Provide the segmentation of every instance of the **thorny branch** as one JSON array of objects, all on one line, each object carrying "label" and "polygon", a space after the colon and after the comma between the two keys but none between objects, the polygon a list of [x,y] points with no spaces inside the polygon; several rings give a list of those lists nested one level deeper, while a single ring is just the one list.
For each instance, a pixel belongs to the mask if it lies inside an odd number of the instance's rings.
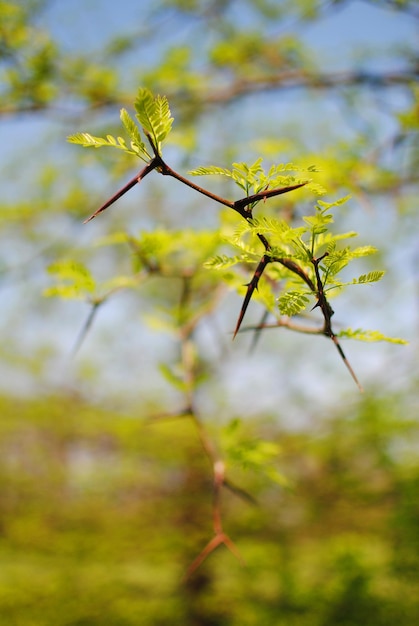
[{"label": "thorny branch", "polygon": [[[194,393],[196,386],[196,366],[193,354],[194,333],[201,313],[188,322],[183,320],[183,312],[188,305],[190,293],[188,277],[184,276],[184,282],[179,307],[179,333],[181,345],[181,361],[184,374],[186,407],[176,415],[190,417],[194,422],[201,445],[211,464],[213,475],[213,527],[214,535],[186,571],[185,578],[189,577],[216,548],[223,544],[243,563],[242,559],[235,545],[223,529],[221,506],[221,491],[223,486],[249,501],[254,501],[248,494],[228,481],[225,474],[225,465],[220,457],[201,420],[195,406]],[[234,333],[234,337],[239,331],[249,303],[262,275],[269,263],[279,263],[303,280],[317,299],[315,307],[319,307],[323,314],[324,322],[322,329],[310,329],[294,326],[290,322],[278,321],[275,326],[286,326],[298,331],[325,335],[333,341],[356,384],[362,389],[344,353],[332,328],[331,321],[333,311],[326,297],[319,270],[319,263],[325,256],[312,260],[316,282],[315,283],[303,268],[290,258],[274,256],[268,240],[262,233],[256,234],[264,247],[265,251],[249,283]],[[237,212],[249,222],[252,218],[253,207],[260,201],[295,190],[305,185],[308,181],[281,188],[265,190],[235,201],[230,201],[203,188],[182,176],[167,165],[160,155],[151,137],[147,135],[154,153],[152,160],[133,178],[89,217],[84,222],[88,222],[113,204],[152,171],[156,170],[163,175],[170,176],[201,194]],[[273,326],[265,324],[253,328],[257,330]]]},{"label": "thorny branch", "polygon": [[[305,185],[306,181],[282,188],[266,189],[258,193],[233,201],[226,199],[203,188],[176,172],[163,160],[150,134],[146,133],[147,138],[152,148],[154,155],[153,159],[133,178],[89,217],[85,222],[89,222],[101,212],[112,205],[136,184],[141,182],[151,171],[156,170],[163,175],[170,176],[201,194],[237,212],[248,221],[252,219],[253,208],[259,201],[295,190]],[[274,256],[270,255],[271,247],[265,236],[258,233],[259,238],[265,248],[265,253],[259,263],[251,280],[247,286],[247,291],[243,302],[234,333],[234,338],[239,331],[247,309],[253,294],[265,269],[270,262],[279,263],[298,276],[306,283],[310,290],[317,298],[317,302],[314,308],[319,307],[322,312],[324,320],[324,325],[321,333],[332,340],[356,384],[362,390],[361,386],[341,347],[337,338],[332,329],[331,320],[333,311],[326,297],[319,271],[319,264],[323,257],[316,259],[312,259],[316,280],[316,286],[305,270],[291,259]]]}]

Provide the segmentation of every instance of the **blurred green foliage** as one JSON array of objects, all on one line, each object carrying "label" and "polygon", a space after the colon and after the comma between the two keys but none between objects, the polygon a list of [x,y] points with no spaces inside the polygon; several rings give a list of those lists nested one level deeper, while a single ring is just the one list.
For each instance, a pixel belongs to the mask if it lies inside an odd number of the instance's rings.
[{"label": "blurred green foliage", "polygon": [[[139,407],[133,416],[97,409],[69,396],[35,401],[1,399],[0,510],[0,623],[20,626],[200,624],[254,626],[261,624],[323,626],[395,625],[414,626],[419,620],[419,463],[417,455],[419,436],[414,407],[404,406],[402,398],[365,397],[337,414],[313,419],[312,433],[291,432],[267,417],[261,424],[241,423],[239,440],[264,431],[276,447],[278,467],[289,483],[284,488],[237,462],[237,446],[229,457],[231,476],[257,500],[256,505],[231,495],[225,500],[225,522],[246,562],[244,568],[222,546],[186,581],[182,577],[210,531],[211,471],[189,419],[149,420],[158,407]],[[234,423],[226,429],[228,441],[238,424]]]}]

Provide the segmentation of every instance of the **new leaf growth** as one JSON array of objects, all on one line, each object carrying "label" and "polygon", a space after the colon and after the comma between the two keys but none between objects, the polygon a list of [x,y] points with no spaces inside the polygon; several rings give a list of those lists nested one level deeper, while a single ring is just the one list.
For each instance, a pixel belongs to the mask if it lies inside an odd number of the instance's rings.
[{"label": "new leaf growth", "polygon": [[[108,135],[102,139],[85,132],[69,136],[68,141],[87,147],[114,147],[145,161],[145,165],[132,179],[101,206],[86,221],[93,219],[153,171],[172,177],[210,199],[238,213],[245,221],[235,234],[223,240],[239,253],[233,256],[217,255],[206,264],[224,276],[227,267],[235,267],[238,277],[242,275],[242,267],[253,266],[253,275],[248,283],[234,333],[239,332],[251,299],[256,296],[262,303],[277,301],[277,307],[266,309],[276,318],[274,323],[267,323],[265,315],[262,325],[253,328],[259,330],[274,326],[283,327],[311,334],[322,334],[332,340],[356,383],[361,390],[360,384],[339,343],[339,337],[349,337],[370,341],[374,339],[401,342],[372,331],[342,331],[336,334],[332,325],[333,310],[328,299],[350,285],[376,282],[383,277],[384,271],[372,271],[349,280],[341,280],[340,275],[353,260],[374,253],[375,249],[369,246],[352,248],[348,245],[341,247],[341,241],[356,236],[354,232],[335,234],[331,229],[334,220],[332,210],[347,201],[348,197],[329,203],[318,200],[313,214],[303,217],[303,225],[292,227],[287,221],[253,214],[260,202],[304,187],[316,194],[322,194],[325,190],[306,176],[316,171],[314,166],[301,168],[291,163],[272,165],[266,173],[262,166],[262,158],[258,158],[253,164],[233,163],[232,169],[216,166],[200,167],[189,173],[194,176],[222,176],[231,179],[245,195],[235,200],[226,199],[196,184],[172,169],[163,158],[162,145],[170,133],[173,121],[167,99],[163,96],[153,96],[149,90],[141,88],[134,104],[139,127],[126,110],[121,109],[121,120],[128,137],[129,144],[125,138]],[[323,318],[323,325],[309,327],[294,323],[293,318],[302,316],[308,308],[319,309]],[[261,282],[266,277],[264,295],[258,298]],[[296,177],[295,173],[303,173],[303,178]]]}]

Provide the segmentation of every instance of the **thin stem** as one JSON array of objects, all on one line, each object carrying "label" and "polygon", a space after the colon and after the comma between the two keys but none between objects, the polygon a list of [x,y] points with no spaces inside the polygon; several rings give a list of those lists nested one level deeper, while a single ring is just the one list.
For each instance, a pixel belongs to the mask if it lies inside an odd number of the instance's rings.
[{"label": "thin stem", "polygon": [[213,475],[213,487],[212,520],[214,536],[207,544],[189,567],[185,575],[186,580],[219,545],[223,544],[242,562],[241,556],[231,539],[225,533],[223,528],[221,494],[222,488],[225,483],[225,466],[195,407],[195,393],[197,385],[197,364],[195,358],[195,347],[194,336],[197,325],[202,315],[195,317],[192,324],[188,317],[192,292],[190,286],[191,276],[183,277],[183,283],[179,303],[179,334],[181,345],[181,358],[185,387],[185,398],[187,407],[182,413],[192,419],[201,445],[210,463]]},{"label": "thin stem", "polygon": [[234,205],[235,203],[213,193],[197,185],[188,179],[187,179],[175,171],[163,161],[161,160],[160,166],[162,174],[170,176],[201,194],[223,205],[236,210]]},{"label": "thin stem", "polygon": [[282,318],[270,323],[263,322],[259,324],[255,325],[245,326],[241,328],[240,332],[243,333],[244,332],[257,331],[265,329],[276,329],[282,327],[286,328],[290,330],[304,334],[317,335],[324,336],[324,332],[323,328],[319,328],[297,324],[293,322],[288,318],[284,319]]}]

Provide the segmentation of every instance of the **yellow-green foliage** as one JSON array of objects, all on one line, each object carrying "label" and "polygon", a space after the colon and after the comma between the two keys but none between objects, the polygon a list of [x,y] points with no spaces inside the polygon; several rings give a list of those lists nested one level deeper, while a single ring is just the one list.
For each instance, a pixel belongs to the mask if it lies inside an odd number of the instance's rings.
[{"label": "yellow-green foliage", "polygon": [[[284,433],[268,421],[255,427],[270,434],[269,450],[255,439],[253,425],[234,422],[224,428],[220,444],[224,450],[232,479],[257,500],[257,505],[231,495],[226,501],[225,521],[247,563],[243,567],[221,546],[187,582],[181,579],[211,527],[211,474],[191,423],[186,419],[155,421],[148,419],[159,407],[140,407],[136,415],[121,415],[90,406],[67,396],[27,402],[4,398],[0,402],[0,514],[1,534],[0,605],[1,623],[38,626],[90,625],[128,626],[164,624],[305,625],[385,626],[391,624],[415,626],[419,615],[419,547],[417,490],[419,477],[417,424],[400,398],[366,398],[334,418],[317,423],[317,435]],[[282,487],[265,474],[267,457],[280,469]]]}]

